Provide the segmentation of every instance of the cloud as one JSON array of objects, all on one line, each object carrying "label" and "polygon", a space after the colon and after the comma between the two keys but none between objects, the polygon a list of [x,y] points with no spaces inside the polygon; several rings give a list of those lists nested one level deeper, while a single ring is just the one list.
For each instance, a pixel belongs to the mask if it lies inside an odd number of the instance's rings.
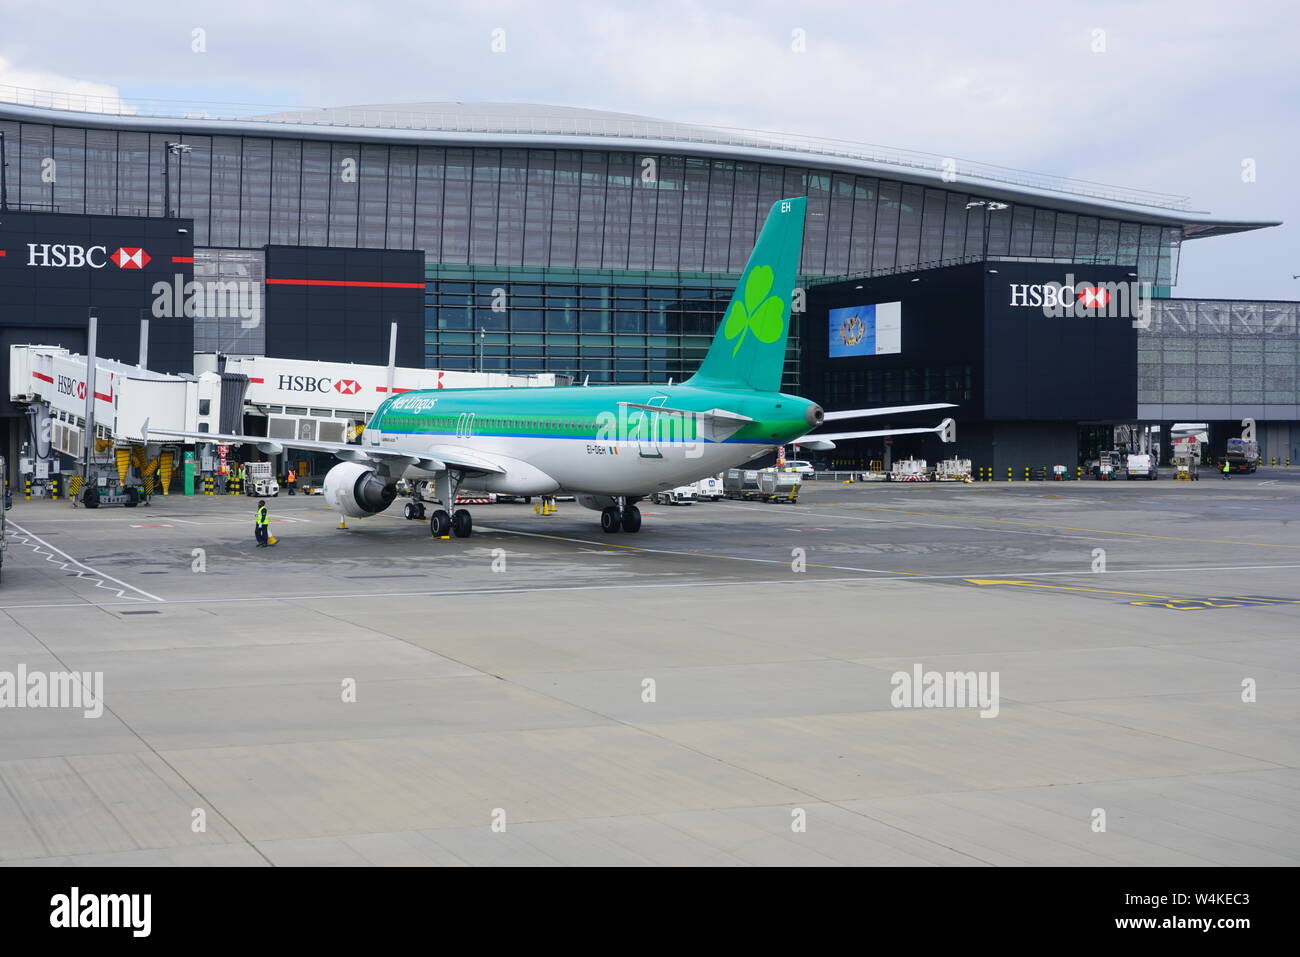
[{"label": "cloud", "polygon": [[[1300,73],[1293,66],[1300,7],[1284,0],[1223,4],[1221,0],[1060,2],[1019,0],[988,4],[777,0],[615,0],[585,5],[501,0],[438,5],[416,0],[367,5],[348,0],[267,3],[262,0],[211,0],[167,7],[66,0],[56,30],[36,5],[9,5],[0,50],[29,87],[122,91],[135,102],[158,98],[321,106],[451,100],[543,103],[590,107],[710,125],[825,136],[1191,197],[1193,207],[1232,217],[1298,220],[1300,205],[1286,165],[1300,149]],[[1297,295],[1286,250],[1300,246],[1290,225],[1255,243],[1232,237],[1198,241],[1224,268],[1183,270],[1183,278],[1220,295]],[[1244,190],[1235,170],[1246,156],[1259,159],[1260,180]],[[194,28],[204,29],[208,52],[195,54],[190,41]],[[493,30],[505,30],[506,52],[492,52]]]},{"label": "cloud", "polygon": [[88,81],[41,69],[18,69],[5,57],[0,57],[0,100],[11,102],[74,109],[89,112],[130,112],[121,101],[118,89],[110,85]]}]

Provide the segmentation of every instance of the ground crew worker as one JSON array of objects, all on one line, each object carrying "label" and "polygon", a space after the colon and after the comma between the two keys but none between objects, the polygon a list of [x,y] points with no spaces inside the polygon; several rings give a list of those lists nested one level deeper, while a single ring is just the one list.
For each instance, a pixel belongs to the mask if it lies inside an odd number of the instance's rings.
[{"label": "ground crew worker", "polygon": [[295,494],[296,473],[292,467],[290,467],[286,476],[286,485],[289,495],[291,496]]},{"label": "ground crew worker", "polygon": [[1230,462],[1225,459],[1222,467],[1223,479],[1230,479]]},{"label": "ground crew worker", "polygon": [[269,543],[269,522],[268,511],[265,500],[261,500],[255,516],[255,536],[257,543],[257,547],[268,547]]}]

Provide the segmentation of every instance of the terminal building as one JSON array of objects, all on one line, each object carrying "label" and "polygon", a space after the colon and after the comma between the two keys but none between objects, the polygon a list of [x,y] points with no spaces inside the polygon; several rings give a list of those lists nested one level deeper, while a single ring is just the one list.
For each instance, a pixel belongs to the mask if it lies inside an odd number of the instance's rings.
[{"label": "terminal building", "polygon": [[[934,401],[955,401],[959,453],[994,468],[1069,463],[1112,425],[1207,422],[1214,444],[1255,418],[1263,458],[1300,460],[1300,358],[1296,303],[1176,299],[1180,244],[1276,225],[1219,218],[1192,210],[1185,198],[1054,178],[924,154],[776,134],[705,127],[583,109],[507,104],[430,103],[258,113],[213,108],[183,114],[168,106],[32,93],[0,105],[0,139],[7,159],[0,238],[0,339],[85,349],[80,332],[92,307],[123,362],[136,359],[130,319],[152,314],[150,368],[184,372],[187,354],[384,364],[390,323],[398,323],[398,364],[448,371],[556,375],[594,383],[682,380],[700,363],[769,205],[783,196],[809,197],[801,273],[806,308],[795,319],[783,386],[835,409]],[[1142,290],[1155,299],[1137,326],[1127,316],[1048,318],[1036,305],[1015,306],[1012,286],[1059,286],[1069,281]],[[876,306],[870,336],[832,350],[832,329]],[[14,458],[16,409],[0,407],[3,447]],[[865,441],[831,453],[859,464],[878,453]],[[170,307],[153,291],[171,279]],[[901,438],[894,452],[926,450]]]}]

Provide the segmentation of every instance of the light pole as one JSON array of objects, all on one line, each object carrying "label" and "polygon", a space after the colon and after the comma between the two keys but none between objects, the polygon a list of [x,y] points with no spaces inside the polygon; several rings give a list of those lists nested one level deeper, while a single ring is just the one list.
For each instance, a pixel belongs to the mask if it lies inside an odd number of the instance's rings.
[{"label": "light pole", "polygon": [[486,329],[480,325],[478,339],[478,349],[477,368],[479,373],[483,374],[484,370],[483,365],[483,343],[486,333]]},{"label": "light pole", "polygon": [[969,210],[975,208],[983,208],[984,212],[982,260],[987,262],[988,254],[989,226],[989,216],[991,212],[1000,211],[1008,208],[1008,204],[991,200],[975,200],[967,203],[965,208]]},{"label": "light pole", "polygon": [[0,211],[7,210],[7,171],[6,148],[6,140],[4,131],[0,131]]},{"label": "light pole", "polygon": [[[166,153],[164,157],[164,187],[165,191],[164,214],[165,218],[170,218],[174,215],[171,206],[170,169],[170,156],[179,156],[193,152],[193,147],[187,144],[179,142],[167,142],[166,147]],[[178,174],[177,206],[179,206],[179,197],[181,186],[181,173],[182,169],[181,162],[178,157]]]}]

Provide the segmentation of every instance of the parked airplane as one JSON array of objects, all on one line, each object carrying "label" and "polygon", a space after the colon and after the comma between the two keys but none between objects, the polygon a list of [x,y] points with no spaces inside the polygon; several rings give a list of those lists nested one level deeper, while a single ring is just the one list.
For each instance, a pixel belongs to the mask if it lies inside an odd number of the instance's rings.
[{"label": "parked airplane", "polygon": [[381,403],[356,445],[271,439],[265,437],[156,430],[151,435],[201,442],[250,443],[273,455],[286,446],[328,452],[343,460],[327,474],[323,488],[328,504],[350,517],[367,517],[386,510],[396,498],[399,478],[414,482],[418,500],[408,507],[407,517],[423,517],[422,490],[443,506],[431,512],[432,535],[466,537],[472,533],[471,514],[453,506],[461,489],[530,496],[572,493],[584,507],[599,510],[605,532],[638,532],[642,517],[635,503],[657,491],[673,488],[754,459],[785,443],[826,450],[839,438],[943,431],[951,419],[935,427],[810,435],[827,420],[951,407],[941,403],[825,414],[815,402],[779,392],[787,345],[790,310],[802,240],[806,197],[779,200],[772,208],[700,370],[683,383],[540,388],[484,388],[408,391]]}]

